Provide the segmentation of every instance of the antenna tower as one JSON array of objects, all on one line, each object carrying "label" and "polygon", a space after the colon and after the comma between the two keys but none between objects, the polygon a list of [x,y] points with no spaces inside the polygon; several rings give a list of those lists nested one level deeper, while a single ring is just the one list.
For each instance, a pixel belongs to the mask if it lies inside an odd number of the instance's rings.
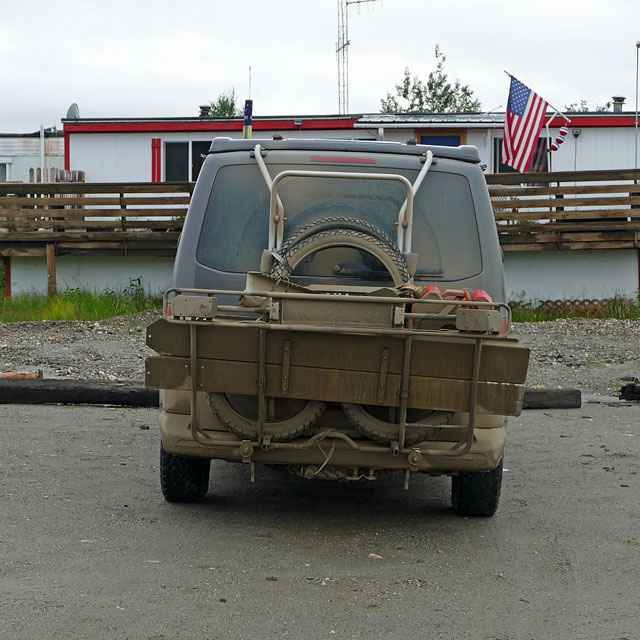
[{"label": "antenna tower", "polygon": [[367,4],[378,0],[338,0],[338,38],[336,50],[338,69],[338,86],[339,114],[347,114],[349,110],[349,82],[348,59],[348,48],[350,44],[348,33],[348,16],[349,6],[355,4]]}]

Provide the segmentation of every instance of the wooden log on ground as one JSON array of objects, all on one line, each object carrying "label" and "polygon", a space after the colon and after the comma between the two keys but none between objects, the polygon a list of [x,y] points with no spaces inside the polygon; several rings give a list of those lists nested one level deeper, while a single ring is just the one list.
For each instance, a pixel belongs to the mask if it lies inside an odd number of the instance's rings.
[{"label": "wooden log on ground", "polygon": [[640,401],[640,383],[631,383],[624,386],[620,389],[620,398],[624,400],[631,401]]},{"label": "wooden log on ground", "polygon": [[146,407],[159,407],[159,392],[139,386],[129,382],[115,381],[55,379],[0,379],[0,404],[101,404]]},{"label": "wooden log on ground", "polygon": [[[153,407],[159,406],[159,392],[124,381],[73,380],[63,379],[0,379],[0,404],[105,404],[126,406]],[[581,408],[581,392],[577,389],[526,389],[524,395],[523,409]]]},{"label": "wooden log on ground", "polygon": [[581,408],[581,391],[578,389],[538,389],[526,388],[524,394],[523,409],[549,409],[572,408]]}]

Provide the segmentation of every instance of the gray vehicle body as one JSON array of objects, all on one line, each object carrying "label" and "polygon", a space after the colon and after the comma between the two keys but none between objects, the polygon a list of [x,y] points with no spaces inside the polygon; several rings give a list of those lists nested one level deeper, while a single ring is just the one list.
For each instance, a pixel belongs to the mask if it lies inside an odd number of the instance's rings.
[{"label": "gray vehicle body", "polygon": [[[217,458],[235,462],[276,464],[306,478],[375,479],[382,470],[404,470],[407,484],[412,471],[453,475],[453,503],[461,514],[492,515],[498,502],[507,417],[520,411],[529,352],[507,336],[510,313],[506,306],[502,258],[489,196],[476,149],[359,141],[293,140],[236,140],[216,138],[201,169],[179,243],[171,289],[165,297],[165,319],[149,327],[147,343],[161,355],[147,361],[147,385],[162,389],[162,474],[165,497],[181,501],[199,497],[206,491],[203,462]],[[426,287],[462,293],[449,304],[421,297]],[[486,291],[493,301],[473,303],[470,292]],[[287,432],[269,431],[280,419]],[[305,254],[305,233],[314,239]],[[295,263],[295,251],[305,256]]]},{"label": "gray vehicle body", "polygon": [[[484,289],[497,301],[505,301],[505,292],[502,259],[491,203],[476,148],[471,146],[450,147],[355,141],[293,140],[237,140],[219,138],[213,141],[210,153],[203,164],[193,195],[177,252],[173,276],[173,285],[177,287],[242,289],[247,274],[212,268],[194,259],[194,250],[199,244],[203,224],[218,171],[234,165],[248,165],[254,174],[254,185],[263,190],[262,197],[266,205],[267,188],[259,173],[255,160],[250,157],[257,142],[268,154],[265,160],[273,175],[282,167],[297,166],[316,169],[337,166],[346,171],[420,171],[426,151],[432,151],[435,159],[427,180],[441,174],[458,176],[466,182],[473,209],[463,211],[462,217],[470,226],[458,230],[461,236],[465,234],[478,243],[481,259],[481,269],[470,264],[470,257],[460,250],[460,243],[441,246],[441,250],[452,255],[457,268],[457,274],[450,274],[445,267],[441,275],[416,276],[416,281],[452,288]],[[355,154],[360,158],[376,161],[377,165],[318,161],[309,160],[317,152],[339,158],[341,154],[347,159]],[[262,246],[255,256],[254,269],[258,267]],[[450,210],[435,212],[433,216],[456,213]],[[366,218],[366,209],[354,212],[357,216]],[[353,280],[354,285],[363,281]]]}]

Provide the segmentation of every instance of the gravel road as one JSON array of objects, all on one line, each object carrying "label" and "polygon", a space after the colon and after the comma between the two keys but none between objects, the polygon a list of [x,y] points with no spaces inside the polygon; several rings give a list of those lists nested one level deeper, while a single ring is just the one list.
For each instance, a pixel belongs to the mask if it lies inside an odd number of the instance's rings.
[{"label": "gravel road", "polygon": [[228,640],[422,638],[433,640],[640,640],[640,520],[638,464],[640,460],[640,406],[596,402],[574,410],[528,411],[511,420],[501,504],[495,518],[483,519],[456,517],[449,504],[450,479],[414,476],[405,492],[401,473],[370,483],[340,484],[289,477],[265,467],[256,467],[256,483],[250,484],[248,465],[213,462],[209,496],[197,506],[164,503],[158,485],[158,410],[125,408],[0,405],[0,505],[0,637],[4,640],[103,639]]},{"label": "gravel road", "polygon": [[[160,312],[146,312],[135,315],[120,317],[98,322],[33,322],[0,324],[0,369],[41,369],[45,377],[60,378],[126,380],[142,383],[144,378],[144,358],[153,353],[144,344],[145,326],[158,317]],[[623,383],[622,378],[640,377],[640,320],[596,320],[571,319],[548,322],[515,324],[512,334],[532,349],[527,385],[531,386],[574,387],[591,394],[615,395]]]},{"label": "gravel road", "polygon": [[[427,637],[434,639],[525,640],[576,638],[583,640],[639,640],[640,546],[638,404],[609,402],[624,377],[640,377],[640,321],[563,321],[516,325],[513,334],[533,349],[528,385],[579,387],[585,395],[582,409],[526,412],[510,421],[503,495],[497,516],[487,519],[455,517],[449,503],[450,480],[416,476],[406,492],[397,473],[375,483],[344,485],[286,477],[267,468],[256,468],[256,483],[250,485],[247,466],[214,462],[209,496],[199,505],[165,504],[158,486],[158,410],[97,407],[0,405],[0,638],[14,640],[61,638],[132,639],[376,638]],[[52,322],[0,324],[0,368],[40,368],[49,377],[143,380],[144,327],[158,315],[151,312],[100,322]]]}]

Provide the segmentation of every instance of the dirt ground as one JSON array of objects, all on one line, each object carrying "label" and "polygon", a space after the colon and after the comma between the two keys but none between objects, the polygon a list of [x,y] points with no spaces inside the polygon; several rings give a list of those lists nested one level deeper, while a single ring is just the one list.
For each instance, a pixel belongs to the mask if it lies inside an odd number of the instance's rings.
[{"label": "dirt ground", "polygon": [[[45,377],[108,380],[123,380],[144,384],[144,359],[154,353],[145,346],[145,326],[160,316],[159,312],[149,311],[140,314],[109,319],[101,322],[29,322],[0,324],[0,369],[41,369]],[[586,393],[616,395],[625,378],[640,378],[640,320],[588,320],[576,318],[549,322],[513,324],[512,334],[532,350],[527,382],[527,386],[574,387]]]},{"label": "dirt ground", "polygon": [[0,638],[10,640],[61,638],[209,639],[334,638],[526,639],[635,640],[640,639],[640,514],[639,491],[640,407],[587,398],[582,410],[528,411],[511,421],[502,502],[495,518],[458,518],[449,507],[450,479],[415,476],[406,492],[400,475],[364,484],[337,484],[286,477],[266,468],[257,469],[255,484],[250,484],[248,466],[214,463],[209,496],[199,505],[170,505],[162,499],[158,485],[158,410],[93,407],[0,405],[0,504]]}]

